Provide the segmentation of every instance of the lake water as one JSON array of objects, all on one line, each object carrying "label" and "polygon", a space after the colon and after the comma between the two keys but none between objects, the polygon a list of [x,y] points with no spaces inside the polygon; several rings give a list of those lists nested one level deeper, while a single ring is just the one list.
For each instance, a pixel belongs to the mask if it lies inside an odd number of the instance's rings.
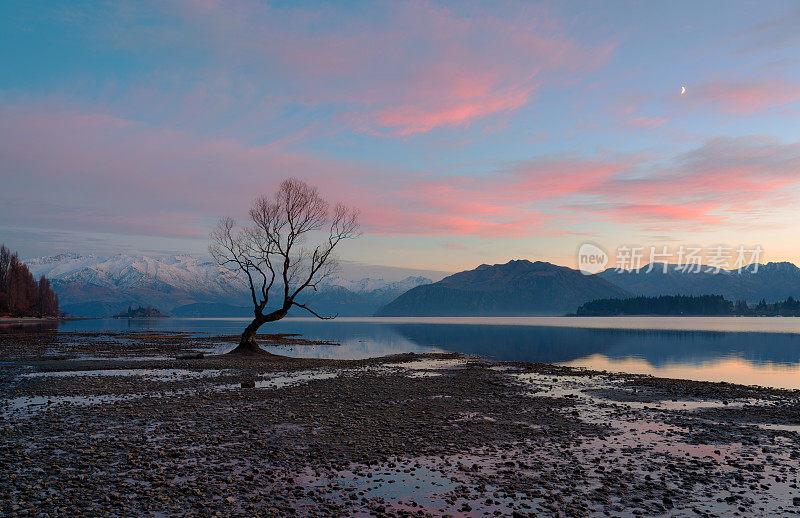
[{"label": "lake water", "polygon": [[[330,321],[294,318],[263,325],[261,333],[299,333],[305,338],[338,342],[339,346],[306,346],[282,347],[274,352],[296,356],[353,359],[408,352],[458,352],[479,355],[501,360],[553,363],[602,370],[648,374],[665,377],[729,382],[786,388],[800,388],[800,318],[670,317],[614,317],[592,318],[564,317],[494,318],[341,318]],[[206,335],[239,334],[247,323],[246,319],[170,319],[126,320],[104,319],[63,322],[57,327],[61,331],[184,331]]]}]

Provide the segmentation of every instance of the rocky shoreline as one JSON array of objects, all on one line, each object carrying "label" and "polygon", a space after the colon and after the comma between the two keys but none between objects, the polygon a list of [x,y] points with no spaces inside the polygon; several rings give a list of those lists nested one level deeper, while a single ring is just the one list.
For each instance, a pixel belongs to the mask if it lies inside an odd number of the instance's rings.
[{"label": "rocky shoreline", "polygon": [[[8,516],[138,515],[397,516],[486,515],[623,516],[646,515],[706,516],[800,514],[800,392],[586,371],[541,364],[498,362],[459,355],[407,355],[356,361],[295,359],[277,356],[251,358],[211,355],[229,341],[228,337],[195,337],[179,333],[32,333],[0,335],[0,387],[3,421],[0,431],[0,512]],[[206,352],[202,359],[176,360],[178,353]],[[285,336],[261,338],[273,344],[298,343]]]}]

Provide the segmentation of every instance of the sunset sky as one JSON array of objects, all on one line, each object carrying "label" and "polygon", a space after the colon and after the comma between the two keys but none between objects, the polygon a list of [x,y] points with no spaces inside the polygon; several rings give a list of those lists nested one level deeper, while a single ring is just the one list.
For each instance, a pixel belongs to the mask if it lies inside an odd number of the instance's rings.
[{"label": "sunset sky", "polygon": [[574,267],[576,249],[587,240],[610,250],[622,245],[762,245],[766,260],[800,261],[800,5],[796,2],[435,2],[348,3],[184,1],[37,2],[3,1],[0,15],[0,239],[25,257],[63,252],[205,252],[210,229],[221,215],[242,218],[255,195],[272,191],[283,178],[294,176],[319,186],[329,199],[355,205],[361,209],[364,235],[340,250],[344,260],[451,271],[517,258],[540,259]]}]

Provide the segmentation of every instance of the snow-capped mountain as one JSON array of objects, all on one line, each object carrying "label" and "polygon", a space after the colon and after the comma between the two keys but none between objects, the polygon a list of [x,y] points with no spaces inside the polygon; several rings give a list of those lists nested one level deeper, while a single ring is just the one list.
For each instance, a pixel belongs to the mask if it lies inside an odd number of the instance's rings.
[{"label": "snow-capped mountain", "polygon": [[[191,316],[213,316],[224,307],[227,316],[231,312],[245,316],[251,313],[246,288],[237,275],[209,260],[187,255],[152,256],[120,254],[109,256],[85,255],[71,253],[25,261],[34,276],[43,275],[50,279],[60,298],[63,310],[77,316],[106,316],[115,314],[131,305],[140,304],[178,315]],[[366,278],[357,280],[334,277],[326,280],[317,293],[308,293],[306,300],[325,308],[328,312],[343,315],[368,315],[386,301],[415,286],[433,282],[425,277],[413,276],[399,281],[388,281],[378,278]]]},{"label": "snow-capped mountain", "polygon": [[396,291],[403,292],[422,284],[427,284],[432,282],[432,280],[422,276],[410,276],[398,281],[387,281],[382,278],[371,278],[369,277],[357,280],[350,280],[337,276],[333,276],[327,280],[323,284],[343,287],[355,293],[359,293],[381,291]]},{"label": "snow-capped mountain", "polygon": [[35,277],[42,275],[53,281],[87,284],[103,287],[132,288],[147,288],[161,291],[172,289],[179,289],[185,292],[217,296],[236,295],[242,291],[243,287],[239,279],[230,271],[219,266],[213,262],[186,255],[179,255],[158,257],[118,254],[108,257],[100,257],[93,255],[84,256],[77,254],[62,254],[57,256],[34,259],[26,263]]}]

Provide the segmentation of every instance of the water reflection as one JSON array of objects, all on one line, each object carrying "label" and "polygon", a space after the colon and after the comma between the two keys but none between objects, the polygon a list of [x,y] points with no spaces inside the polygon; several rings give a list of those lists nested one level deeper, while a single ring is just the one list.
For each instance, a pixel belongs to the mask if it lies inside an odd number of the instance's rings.
[{"label": "water reflection", "polygon": [[51,332],[58,331],[59,321],[47,320],[45,321],[14,321],[10,323],[0,322],[0,334],[9,333]]},{"label": "water reflection", "polygon": [[701,364],[693,363],[684,364],[678,363],[668,363],[656,367],[646,360],[634,357],[614,358],[599,354],[564,363],[566,366],[591,368],[597,370],[653,375],[660,377],[720,382],[731,382],[747,385],[757,385],[777,388],[794,389],[800,388],[800,370],[797,364],[773,363],[758,363],[735,357],[717,358]]},{"label": "water reflection", "polygon": [[[288,319],[264,327],[264,332],[299,333],[306,338],[339,342],[341,346],[295,346],[274,348],[274,352],[296,356],[345,359],[373,357],[406,352],[428,352],[451,351],[491,357],[500,360],[557,363],[606,370],[652,374],[662,376],[800,388],[800,335],[790,330],[798,325],[795,319],[684,319],[689,330],[677,330],[680,319],[647,319],[656,329],[642,329],[643,320],[632,320],[633,324],[618,322],[627,329],[607,328],[614,319],[608,319],[599,327],[584,319],[560,319],[556,325],[529,325],[542,319],[497,319],[500,325],[492,324],[493,319],[483,319],[476,324],[467,319],[439,319],[434,322],[418,319],[346,319],[331,321]],[[58,330],[84,332],[181,331],[202,335],[238,334],[247,323],[242,319],[174,319],[128,320],[100,319],[62,322]],[[726,328],[732,331],[695,330],[699,327],[713,329]],[[586,327],[569,327],[564,324],[571,321]],[[54,330],[54,322],[49,322],[44,329]],[[760,332],[779,328],[782,332]]]}]

